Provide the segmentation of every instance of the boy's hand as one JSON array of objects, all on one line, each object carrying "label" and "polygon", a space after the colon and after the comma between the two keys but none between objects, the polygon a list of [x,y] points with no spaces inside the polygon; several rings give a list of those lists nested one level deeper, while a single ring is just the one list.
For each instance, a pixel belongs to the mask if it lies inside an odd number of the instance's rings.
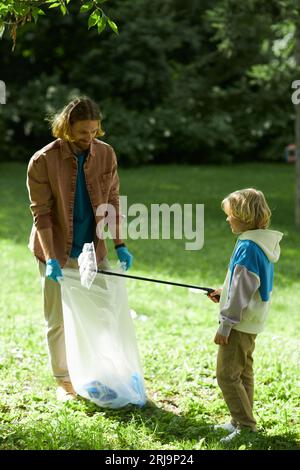
[{"label": "boy's hand", "polygon": [[208,294],[207,294],[210,299],[215,303],[219,303],[220,299],[220,297],[222,290],[223,289],[219,288]]},{"label": "boy's hand", "polygon": [[221,335],[217,332],[214,339],[214,343],[220,345],[227,345],[228,343],[228,337]]}]

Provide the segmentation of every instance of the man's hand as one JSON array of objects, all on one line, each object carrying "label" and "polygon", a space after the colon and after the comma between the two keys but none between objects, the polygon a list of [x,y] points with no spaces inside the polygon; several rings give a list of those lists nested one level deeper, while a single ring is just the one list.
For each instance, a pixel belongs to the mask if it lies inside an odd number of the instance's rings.
[{"label": "man's hand", "polygon": [[59,263],[57,259],[52,259],[54,258],[50,259],[46,262],[46,272],[45,276],[52,279],[53,281],[58,282],[58,280],[59,280],[63,279],[63,275],[60,264]]},{"label": "man's hand", "polygon": [[126,246],[121,246],[116,248],[118,258],[121,263],[122,267],[126,270],[127,270],[132,266],[133,260],[133,256],[129,251]]},{"label": "man's hand", "polygon": [[227,345],[228,343],[228,337],[221,335],[217,332],[214,339],[214,343],[220,345]]}]

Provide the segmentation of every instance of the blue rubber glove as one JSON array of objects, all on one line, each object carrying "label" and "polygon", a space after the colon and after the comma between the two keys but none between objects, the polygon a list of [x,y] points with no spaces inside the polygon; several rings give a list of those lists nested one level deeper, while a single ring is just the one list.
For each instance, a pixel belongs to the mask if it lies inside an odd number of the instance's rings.
[{"label": "blue rubber glove", "polygon": [[59,263],[58,260],[54,259],[49,259],[46,263],[46,277],[51,278],[53,281],[58,282],[58,280],[64,279],[63,278],[63,274]]},{"label": "blue rubber glove", "polygon": [[124,270],[127,270],[132,266],[133,262],[133,257],[129,251],[128,250],[126,246],[122,246],[117,248],[116,249],[118,258]]}]

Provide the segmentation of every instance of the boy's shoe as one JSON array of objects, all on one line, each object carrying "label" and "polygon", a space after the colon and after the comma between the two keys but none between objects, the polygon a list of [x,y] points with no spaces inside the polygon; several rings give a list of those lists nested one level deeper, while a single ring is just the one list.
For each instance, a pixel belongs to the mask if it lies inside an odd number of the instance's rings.
[{"label": "boy's shoe", "polygon": [[227,423],[218,425],[214,425],[213,428],[213,430],[217,431],[221,430],[226,431],[229,433],[233,433],[237,428],[231,423],[229,422]]},{"label": "boy's shoe", "polygon": [[241,434],[241,430],[237,428],[234,428],[236,429],[227,436],[221,439],[220,438],[220,443],[221,443],[225,444],[230,442],[236,438]]},{"label": "boy's shoe", "polygon": [[243,438],[250,441],[255,437],[257,433],[257,429],[252,429],[248,427],[245,427],[241,428],[236,428],[232,433],[225,437],[220,440],[221,443],[225,444],[230,442],[236,438],[240,436],[243,436]]},{"label": "boy's shoe", "polygon": [[77,398],[76,393],[73,387],[71,382],[67,381],[58,381],[58,386],[56,392],[56,396],[58,401],[64,402],[72,400],[74,400]]}]

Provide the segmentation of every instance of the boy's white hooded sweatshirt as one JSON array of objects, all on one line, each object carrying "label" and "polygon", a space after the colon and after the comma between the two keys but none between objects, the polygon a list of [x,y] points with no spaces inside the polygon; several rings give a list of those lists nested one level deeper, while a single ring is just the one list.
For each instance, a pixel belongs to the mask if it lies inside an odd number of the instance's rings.
[{"label": "boy's white hooded sweatshirt", "polygon": [[265,229],[245,231],[239,236],[229,265],[220,300],[220,325],[217,333],[227,337],[232,329],[247,333],[254,334],[260,333],[263,329],[268,315],[273,287],[274,267],[274,263],[278,261],[280,254],[280,248],[279,243],[282,238],[283,234],[277,231]]}]

